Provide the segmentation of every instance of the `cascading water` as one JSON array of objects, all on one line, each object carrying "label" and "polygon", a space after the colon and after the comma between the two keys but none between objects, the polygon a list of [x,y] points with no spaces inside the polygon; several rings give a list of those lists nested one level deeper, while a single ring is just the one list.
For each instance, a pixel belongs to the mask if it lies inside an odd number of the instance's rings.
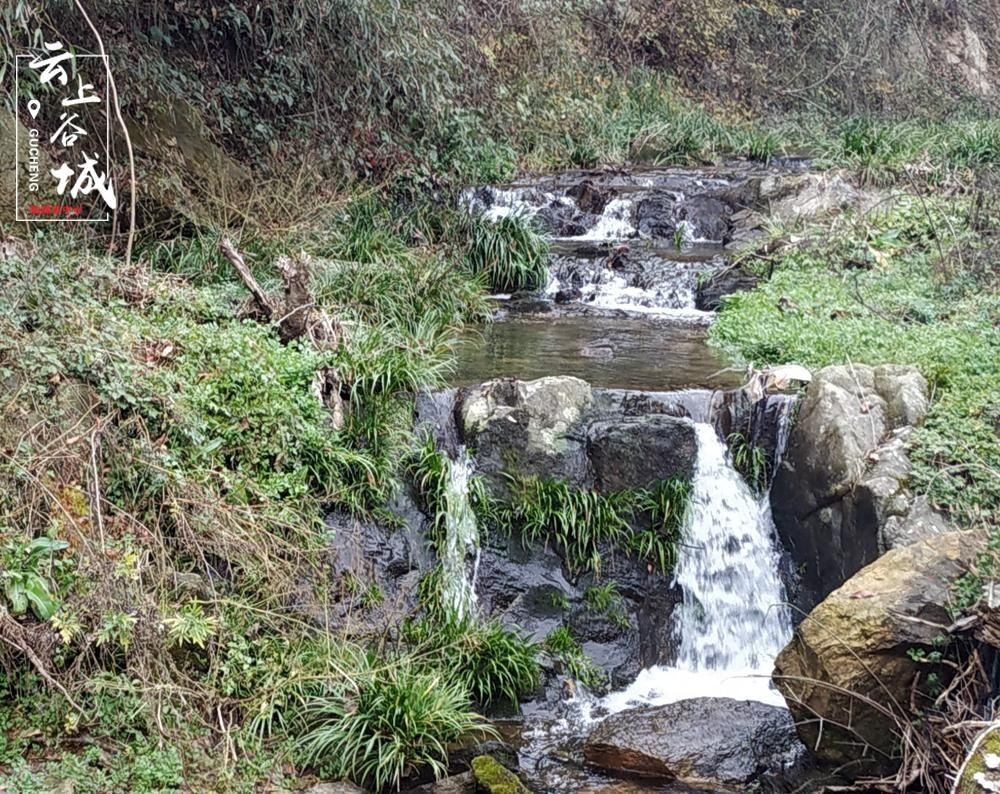
[{"label": "cascading water", "polygon": [[690,512],[684,528],[675,579],[683,590],[683,602],[677,610],[674,634],[678,644],[677,661],[671,666],[645,669],[627,690],[609,695],[602,705],[614,712],[639,703],[662,703],[700,696],[725,696],[784,705],[781,696],[769,687],[772,660],[791,637],[791,624],[778,571],[780,558],[773,542],[774,533],[767,496],[759,501],[728,461],[727,450],[710,424],[698,423],[696,427],[699,446]]},{"label": "cascading water", "polygon": [[446,517],[444,549],[440,552],[444,604],[457,618],[461,619],[472,615],[476,605],[475,581],[478,569],[480,551],[478,526],[469,498],[469,479],[472,473],[473,461],[463,447],[456,458],[451,461],[444,496]]}]

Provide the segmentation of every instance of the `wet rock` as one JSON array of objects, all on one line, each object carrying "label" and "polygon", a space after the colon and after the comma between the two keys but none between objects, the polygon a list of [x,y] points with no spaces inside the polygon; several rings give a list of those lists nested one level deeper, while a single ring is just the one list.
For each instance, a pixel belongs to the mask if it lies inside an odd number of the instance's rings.
[{"label": "wet rock", "polygon": [[525,548],[517,538],[500,547],[483,546],[481,553],[477,590],[480,604],[485,614],[501,620],[506,626],[523,634],[532,642],[542,642],[549,633],[560,626],[565,618],[567,605],[579,600],[580,594],[575,586],[569,582],[564,573],[562,559],[550,548]]},{"label": "wet rock", "polygon": [[638,622],[630,610],[632,606],[623,601],[606,612],[597,612],[585,605],[578,606],[571,615],[567,623],[575,638],[581,643],[584,653],[602,670],[608,674],[611,688],[616,689],[627,687],[641,671],[640,636]]},{"label": "wet rock", "polygon": [[586,741],[584,752],[587,762],[604,770],[622,775],[654,778],[696,786],[717,785],[729,790],[769,777],[781,777],[800,763],[802,752],[791,717],[786,710],[760,703],[719,698],[697,698],[660,706],[634,709],[610,716],[594,729]]},{"label": "wet rock", "polygon": [[600,215],[604,209],[610,197],[608,193],[598,187],[588,178],[571,187],[566,191],[567,195],[575,199],[578,207],[583,213]]},{"label": "wet rock", "polygon": [[588,473],[581,422],[592,401],[591,386],[584,381],[571,377],[546,377],[534,381],[496,380],[463,391],[459,409],[461,438],[473,449],[477,467],[501,494],[507,489],[500,472],[507,470],[517,474],[562,479],[578,485],[586,482]]},{"label": "wet rock", "polygon": [[674,217],[675,194],[662,191],[654,191],[637,203],[635,211],[636,226],[640,237],[665,239],[672,238],[676,230],[676,223]]},{"label": "wet rock", "polygon": [[671,587],[670,582],[664,581],[661,586],[650,586],[647,594],[637,613],[641,666],[643,668],[659,665],[668,665],[676,660],[679,637],[675,631],[674,611],[682,601],[682,592],[678,586]]},{"label": "wet rock", "polygon": [[473,759],[471,765],[475,779],[480,789],[487,794],[529,794],[528,790],[521,781],[518,776],[509,770],[493,757],[488,755],[482,755]]},{"label": "wet rock", "polygon": [[502,310],[497,314],[497,319],[501,319],[503,314],[547,314],[553,311],[552,303],[548,300],[535,294],[528,294],[520,293],[511,296],[510,300],[505,303]]},{"label": "wet rock", "polygon": [[457,775],[453,775],[431,783],[425,784],[409,790],[410,794],[476,794],[477,786],[474,774],[470,771]]},{"label": "wet rock", "polygon": [[[852,764],[842,772],[855,776],[872,773],[892,773],[895,763],[874,760],[880,758],[897,759],[900,740],[898,716],[906,722],[913,717],[908,712],[916,676],[930,672],[927,664],[911,658],[911,649],[932,650],[944,627],[951,624],[952,585],[972,566],[986,539],[976,533],[952,532],[892,550],[856,574],[817,606],[796,630],[794,638],[777,657],[773,678],[797,721],[801,739],[823,761]],[[867,753],[868,762],[859,762],[866,743],[877,751]]]},{"label": "wet rock", "polygon": [[434,439],[436,447],[453,458],[457,455],[460,442],[454,418],[455,407],[458,389],[450,388],[431,392],[419,392],[415,401],[416,420],[413,426],[418,433],[429,433]]},{"label": "wet rock", "polygon": [[688,227],[689,235],[692,239],[722,242],[728,237],[730,222],[731,208],[718,198],[706,195],[697,195],[683,201],[676,209],[676,216],[678,224],[683,222]]},{"label": "wet rock", "polygon": [[583,235],[597,220],[596,216],[588,216],[581,213],[571,204],[555,202],[539,210],[535,218],[544,231],[555,237],[574,237]]},{"label": "wet rock", "polygon": [[911,367],[831,366],[817,373],[807,392],[791,434],[786,456],[777,472],[770,497],[776,527],[801,576],[801,586],[794,600],[806,612],[863,566],[873,561],[887,544],[902,534],[894,523],[887,537],[883,530],[891,518],[908,515],[913,497],[906,488],[910,468],[905,449],[906,428],[922,419],[927,409],[927,385],[921,375]]},{"label": "wet rock", "polygon": [[582,291],[577,287],[570,286],[559,290],[555,294],[554,299],[557,304],[567,303],[578,300],[582,297]]},{"label": "wet rock", "polygon": [[697,443],[694,425],[690,420],[664,415],[647,415],[593,423],[587,434],[587,446],[597,488],[604,492],[647,486],[656,480],[679,476],[688,479],[692,478],[697,451]]},{"label": "wet rock", "polygon": [[695,299],[696,308],[706,311],[716,311],[721,307],[722,297],[754,289],[760,281],[760,276],[748,271],[742,267],[727,267],[704,279],[699,280]]},{"label": "wet rock", "polygon": [[316,784],[307,789],[303,790],[302,794],[365,794],[365,790],[352,783],[345,781],[339,782],[326,782]]}]

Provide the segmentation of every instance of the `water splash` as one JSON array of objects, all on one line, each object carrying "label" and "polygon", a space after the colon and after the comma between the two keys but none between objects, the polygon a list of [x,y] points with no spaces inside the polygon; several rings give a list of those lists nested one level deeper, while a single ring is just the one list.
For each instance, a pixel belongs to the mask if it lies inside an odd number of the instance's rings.
[{"label": "water splash", "polygon": [[439,551],[442,570],[442,595],[445,607],[457,618],[462,619],[474,615],[477,600],[475,588],[480,556],[479,534],[475,516],[469,497],[469,482],[473,469],[473,460],[463,447],[456,458],[451,461],[448,479],[443,496],[445,505],[446,517],[444,548]]},{"label": "water splash", "polygon": [[633,201],[629,198],[616,198],[609,201],[594,226],[581,235],[570,239],[594,241],[610,241],[627,239],[636,235],[636,229],[633,222]]},{"label": "water splash", "polygon": [[612,713],[637,704],[664,703],[699,696],[726,696],[784,705],[781,696],[769,686],[772,661],[791,637],[791,622],[778,572],[779,564],[768,497],[758,500],[728,461],[727,450],[711,425],[699,422],[696,426],[699,447],[690,513],[685,525],[675,580],[683,589],[683,602],[675,613],[675,637],[678,644],[677,661],[671,666],[645,669],[627,690],[607,696],[602,705]]}]

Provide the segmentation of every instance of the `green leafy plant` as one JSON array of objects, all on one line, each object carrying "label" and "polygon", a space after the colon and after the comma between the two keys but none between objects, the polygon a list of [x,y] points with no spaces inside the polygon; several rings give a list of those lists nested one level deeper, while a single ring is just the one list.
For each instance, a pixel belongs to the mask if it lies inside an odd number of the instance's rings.
[{"label": "green leafy plant", "polygon": [[218,630],[218,619],[214,616],[205,614],[202,604],[197,601],[188,601],[174,616],[165,618],[163,622],[167,629],[170,643],[178,647],[188,645],[204,648],[206,643]]},{"label": "green leafy plant", "polygon": [[491,289],[498,291],[534,290],[543,287],[546,279],[548,247],[545,241],[531,227],[528,221],[518,216],[509,215],[492,222],[478,216],[470,217],[467,222],[468,248],[466,263],[471,272],[484,278]]},{"label": "green leafy plant", "polygon": [[598,689],[604,686],[607,681],[607,677],[586,654],[567,626],[563,625],[556,628],[546,637],[543,647],[554,658],[561,662],[569,676],[579,681],[589,688]]},{"label": "green leafy plant", "polygon": [[55,613],[59,604],[51,574],[54,555],[68,547],[68,542],[43,536],[24,542],[14,539],[5,540],[2,549],[2,570],[0,576],[3,580],[4,593],[12,615],[24,615],[29,608],[40,620],[49,620]]},{"label": "green leafy plant", "polygon": [[594,585],[587,588],[584,592],[584,602],[588,609],[594,612],[603,614],[609,612],[613,606],[619,602],[620,598],[617,585],[614,581],[610,581],[602,585]]},{"label": "green leafy plant", "polygon": [[634,552],[665,573],[671,570],[676,560],[675,549],[686,513],[691,491],[690,483],[678,479],[656,482],[647,489],[626,490],[607,494],[575,488],[562,481],[508,475],[510,498],[508,502],[481,498],[474,502],[482,526],[497,528],[509,534],[519,534],[523,543],[552,543],[561,554],[571,572],[591,572],[600,576],[602,561],[601,547],[608,546]]},{"label": "green leafy plant", "polygon": [[327,692],[309,699],[302,710],[304,729],[297,741],[298,750],[304,762],[316,766],[329,774],[345,776],[378,790],[389,788],[398,789],[404,779],[416,771],[426,768],[437,778],[447,773],[448,744],[471,735],[490,735],[493,729],[470,709],[469,694],[463,685],[401,657],[374,665],[366,670],[353,672],[349,679],[332,682]]},{"label": "green leafy plant", "polygon": [[727,440],[729,450],[734,468],[742,475],[744,479],[757,494],[762,494],[767,490],[770,479],[767,456],[764,449],[751,443],[744,433],[738,431],[730,434]]}]

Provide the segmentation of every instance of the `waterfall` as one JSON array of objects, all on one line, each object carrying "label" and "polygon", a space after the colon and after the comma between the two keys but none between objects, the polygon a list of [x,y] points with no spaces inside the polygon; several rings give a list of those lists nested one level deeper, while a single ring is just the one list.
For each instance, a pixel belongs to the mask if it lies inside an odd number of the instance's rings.
[{"label": "waterfall", "polygon": [[[697,423],[698,451],[691,506],[684,528],[674,580],[683,590],[683,602],[675,611],[676,662],[671,666],[645,669],[627,690],[609,695],[602,704],[611,712],[639,703],[662,703],[700,696],[725,696],[784,705],[781,696],[769,686],[772,661],[791,637],[791,622],[778,572],[779,558],[767,494],[758,500],[729,462],[726,448],[710,424]],[[779,415],[779,440],[787,434],[788,403],[783,403]],[[783,452],[780,443],[775,454]]]},{"label": "waterfall", "polygon": [[444,547],[438,551],[442,568],[442,594],[445,606],[459,619],[469,617],[474,613],[476,601],[475,581],[478,570],[480,552],[478,527],[469,497],[469,479],[472,475],[473,461],[465,449],[461,448],[456,458],[450,462],[448,479],[444,492],[446,518]]}]

